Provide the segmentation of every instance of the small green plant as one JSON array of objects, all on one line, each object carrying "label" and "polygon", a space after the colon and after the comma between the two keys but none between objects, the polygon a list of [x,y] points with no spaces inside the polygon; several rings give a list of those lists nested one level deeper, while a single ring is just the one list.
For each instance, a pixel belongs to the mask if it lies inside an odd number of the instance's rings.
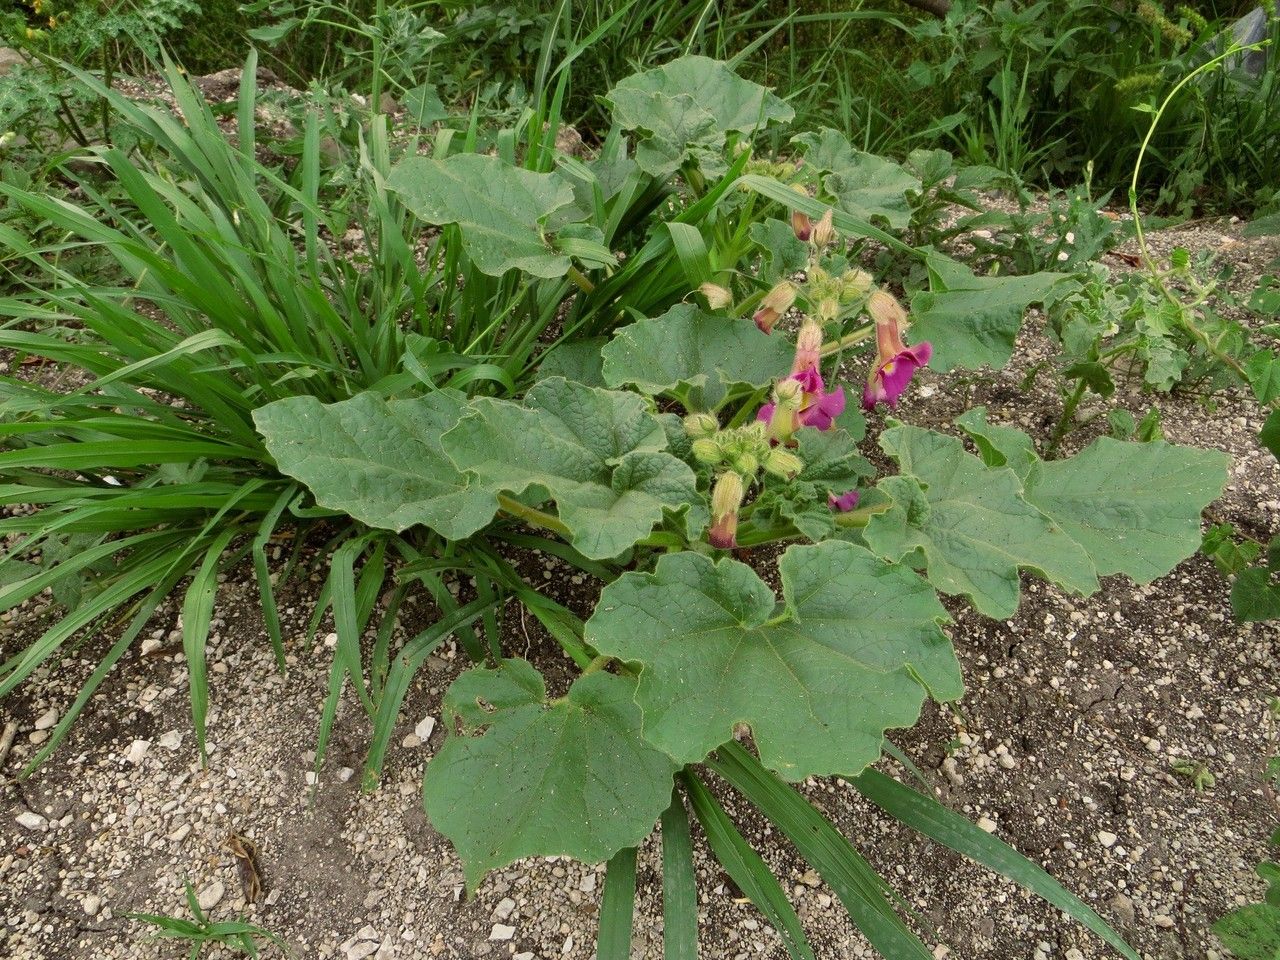
[{"label": "small green plant", "polygon": [[1174,772],[1188,780],[1197,793],[1212,789],[1216,784],[1216,778],[1205,763],[1191,759],[1177,759],[1171,762],[1171,768]]},{"label": "small green plant", "polygon": [[137,913],[126,913],[126,918],[152,925],[156,930],[149,938],[180,940],[190,944],[189,960],[196,960],[209,945],[216,945],[255,959],[259,957],[258,940],[276,946],[287,958],[293,955],[287,944],[275,934],[259,926],[242,920],[232,921],[212,921],[201,908],[189,879],[185,884],[187,903],[193,919],[164,915]]}]

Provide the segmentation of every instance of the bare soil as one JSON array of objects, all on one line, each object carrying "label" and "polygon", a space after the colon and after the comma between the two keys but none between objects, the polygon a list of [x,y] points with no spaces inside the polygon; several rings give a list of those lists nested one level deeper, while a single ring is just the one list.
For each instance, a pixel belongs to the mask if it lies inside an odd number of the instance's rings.
[{"label": "bare soil", "polygon": [[[59,751],[28,779],[6,781],[0,793],[0,955],[27,960],[185,957],[185,945],[146,940],[147,926],[124,915],[136,911],[186,915],[182,884],[189,879],[217,920],[245,916],[282,936],[295,956],[309,958],[592,958],[604,868],[555,859],[524,860],[491,876],[468,901],[457,856],[423,815],[419,784],[445,733],[439,723],[422,743],[414,727],[441,714],[441,696],[466,659],[452,644],[430,659],[410,690],[379,787],[366,794],[359,785],[369,726],[357,701],[345,696],[323,769],[311,784],[316,733],[333,651],[327,625],[310,639],[305,628],[318,588],[317,575],[281,591],[289,672],[277,672],[251,581],[238,574],[223,585],[209,647],[212,695],[207,766],[200,763],[193,739],[175,606],[157,615],[154,632],[121,660]],[[928,777],[941,798],[1037,861],[1110,920],[1146,958],[1223,957],[1208,927],[1224,912],[1261,894],[1254,871],[1280,813],[1261,773],[1277,744],[1266,706],[1280,690],[1280,628],[1232,621],[1225,579],[1199,556],[1148,587],[1113,577],[1093,598],[1074,598],[1027,578],[1018,617],[994,623],[955,603],[951,629],[969,690],[954,708],[929,707],[920,725],[892,738]],[[1043,901],[878,816],[843,780],[807,782],[802,789],[874,863],[918,912],[918,928],[939,957],[1085,960],[1117,955]],[[1207,515],[1264,539],[1280,530],[1280,467],[1255,441],[1262,417],[1245,398],[1157,397],[1169,440],[1221,449],[1232,455],[1231,485]],[[987,404],[990,418],[1044,436],[1060,408],[1058,386],[1045,375],[1024,392],[1023,377],[1049,350],[1033,314],[1010,369],[942,380],[926,373],[900,417],[940,429],[974,403]],[[721,797],[790,891],[820,960],[874,955],[821,880],[725,787]],[[786,957],[781,941],[708,856],[695,827],[701,908],[701,956],[715,960]],[[18,723],[18,739],[0,775],[14,776],[38,748],[37,719],[66,710],[109,641],[96,637],[0,704],[0,720]],[[1158,245],[1220,249],[1247,283],[1278,253],[1273,243],[1241,240],[1238,225],[1214,222],[1160,234]],[[653,837],[641,852],[634,958],[661,957],[660,850]],[[581,613],[588,613],[597,586],[550,557],[517,553],[522,570]],[[505,613],[503,645],[554,675],[564,662],[536,622],[512,605]],[[41,625],[38,610],[0,623],[0,659],[18,651]],[[243,863],[227,846],[232,835],[255,844],[263,896],[246,904]],[[1113,400],[1141,417],[1154,398],[1124,389]],[[433,616],[426,602],[408,608],[401,639]],[[1084,446],[1099,428],[1072,433],[1069,448]],[[1197,767],[1214,779],[1192,782]]]}]

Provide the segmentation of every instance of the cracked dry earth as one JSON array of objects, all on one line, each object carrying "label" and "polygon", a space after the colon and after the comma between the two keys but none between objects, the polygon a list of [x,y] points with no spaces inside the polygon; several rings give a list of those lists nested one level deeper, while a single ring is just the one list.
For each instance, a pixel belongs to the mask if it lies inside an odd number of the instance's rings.
[{"label": "cracked dry earth", "polygon": [[[28,960],[185,957],[181,944],[151,941],[129,911],[183,914],[183,880],[189,878],[215,919],[245,916],[275,932],[302,958],[497,958],[583,960],[592,956],[603,868],[550,859],[523,861],[496,873],[467,901],[458,859],[421,812],[420,777],[443,739],[439,700],[465,658],[450,645],[429,660],[410,691],[379,788],[364,794],[357,785],[368,729],[357,702],[344,700],[325,766],[311,784],[314,741],[332,650],[325,626],[310,640],[305,628],[319,577],[281,591],[289,673],[277,673],[248,576],[235,573],[221,590],[210,643],[209,763],[201,766],[190,729],[185,671],[173,605],[113,671],[61,749],[28,780],[7,782],[0,797],[0,956]],[[1238,626],[1230,619],[1226,580],[1198,556],[1147,588],[1113,577],[1090,599],[1073,598],[1028,579],[1021,613],[1009,622],[991,622],[954,603],[952,632],[969,689],[954,709],[928,708],[920,725],[893,738],[934,784],[940,798],[1040,863],[1105,916],[1148,959],[1225,957],[1208,928],[1217,916],[1262,892],[1252,871],[1279,816],[1260,774],[1276,743],[1266,704],[1280,689],[1275,625]],[[850,786],[835,778],[802,786],[918,912],[917,928],[938,957],[1087,960],[1117,955],[1056,910],[982,869],[907,833],[870,809]],[[1207,514],[1263,539],[1280,529],[1280,469],[1254,441],[1261,419],[1252,403],[1230,397],[1207,408],[1192,397],[1159,399],[1170,440],[1223,449],[1232,456],[1230,487]],[[971,404],[986,403],[991,419],[1043,435],[1060,402],[1046,376],[1023,393],[1022,377],[1049,349],[1032,315],[1011,369],[966,379],[925,377],[903,416],[945,430]],[[819,960],[874,956],[815,873],[725,788],[721,797],[792,895]],[[781,942],[708,857],[695,825],[701,910],[701,955],[710,960],[781,960]],[[109,641],[94,638],[0,705],[0,721],[16,721],[20,732],[2,773],[13,778],[71,702]],[[653,837],[641,852],[634,958],[661,957],[660,850]],[[1238,227],[1216,224],[1161,238],[1163,242],[1219,245],[1247,279],[1277,254],[1273,245],[1240,241]],[[594,586],[547,556],[517,556],[523,571],[582,614],[589,611]],[[503,617],[506,648],[532,656],[554,684],[561,661],[541,629],[512,606]],[[10,656],[38,629],[42,612],[31,606],[0,623],[0,657]],[[232,834],[255,845],[264,893],[249,906]],[[407,609],[405,637],[433,615],[426,603]],[[1121,390],[1116,401],[1141,414],[1150,398]],[[1215,782],[1198,790],[1186,772],[1211,772]]]}]

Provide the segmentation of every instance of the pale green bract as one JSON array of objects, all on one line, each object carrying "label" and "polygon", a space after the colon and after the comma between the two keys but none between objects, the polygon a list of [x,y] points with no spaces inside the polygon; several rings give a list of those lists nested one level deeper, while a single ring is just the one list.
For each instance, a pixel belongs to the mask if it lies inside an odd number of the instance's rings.
[{"label": "pale green bract", "polygon": [[930,584],[905,567],[888,564],[853,543],[829,542],[813,546],[791,546],[779,563],[784,602],[780,608],[772,589],[747,565],[688,552],[663,555],[653,573],[628,573],[605,589],[584,634],[587,641],[603,654],[643,665],[635,697],[644,715],[644,738],[682,763],[697,762],[730,738],[739,722],[751,728],[762,762],[790,781],[828,773],[854,775],[879,758],[885,730],[915,723],[927,690],[941,699],[956,699],[963,689],[955,654],[940,625],[949,619]]},{"label": "pale green bract", "polygon": [[443,448],[459,469],[470,472],[481,489],[518,495],[543,491],[556,502],[560,521],[568,528],[570,542],[587,557],[600,560],[618,556],[648,534],[666,511],[678,512],[702,501],[690,466],[667,452],[667,438],[661,424],[647,411],[645,399],[634,393],[603,390],[559,378],[548,378],[529,389],[523,404],[486,398],[472,400],[469,414],[442,438]]},{"label": "pale green bract", "polygon": [[622,129],[640,132],[635,155],[639,167],[654,176],[670,176],[689,158],[718,170],[724,167],[722,150],[727,133],[735,132],[746,136],[775,122],[789,122],[795,114],[791,107],[764,87],[739,77],[727,64],[700,56],[686,56],[620,81],[604,98],[612,105],[614,122]]},{"label": "pale green bract", "polygon": [[454,390],[438,390],[419,398],[388,401],[369,391],[346,401],[325,405],[313,397],[286,398],[253,411],[254,422],[281,472],[306,484],[320,506],[344,512],[371,526],[400,531],[421,523],[452,539],[464,539],[491,522],[498,507],[494,493],[470,486],[441,448],[440,436],[456,424],[466,408],[466,398]]},{"label": "pale green bract", "polygon": [[649,396],[668,393],[679,399],[687,410],[716,410],[733,386],[760,387],[771,383],[791,362],[793,348],[785,338],[766,335],[748,320],[704,313],[692,304],[678,304],[657,318],[638,321],[620,330],[603,349],[603,379],[614,388],[630,383]]},{"label": "pale green bract", "polygon": [[1009,361],[1028,306],[1059,294],[1073,282],[1067,275],[1048,272],[1009,277],[978,277],[962,264],[938,254],[931,254],[927,261],[930,278],[930,290],[915,295],[911,302],[911,342],[930,341],[934,349],[929,368],[941,373],[956,368],[975,369],[985,366],[1001,368]]},{"label": "pale green bract", "polygon": [[567,855],[591,864],[606,860],[619,850],[642,842],[670,801],[676,763],[640,737],[641,714],[633,699],[635,681],[599,671],[576,679],[566,696],[548,702],[543,678],[528,661],[508,658],[498,669],[473,669],[461,675],[448,690],[444,704],[448,739],[428,767],[424,788],[425,807],[433,825],[452,841],[463,861],[468,888],[474,890],[486,872],[527,856]]},{"label": "pale green bract", "polygon": [[397,164],[388,178],[388,187],[399,195],[407,208],[426,223],[437,225],[458,224],[464,249],[481,272],[497,277],[515,268],[536,277],[553,278],[564,275],[571,265],[569,257],[555,251],[543,235],[542,225],[552,213],[574,202],[571,184],[554,174],[538,173],[518,168],[495,157],[476,154],[457,154],[441,160],[413,155]]},{"label": "pale green bract", "polygon": [[882,432],[879,445],[899,462],[903,475],[886,478],[876,487],[894,500],[893,508],[872,518],[865,530],[866,543],[879,555],[895,561],[915,555],[922,557],[930,581],[943,593],[967,596],[979,612],[1004,620],[1017,611],[1020,594],[1019,569],[1031,569],[1072,591],[1088,595],[1099,585],[1089,555],[1066,532],[1023,498],[1021,484],[1012,469],[990,468],[964,450],[961,440],[911,426],[897,426]]}]

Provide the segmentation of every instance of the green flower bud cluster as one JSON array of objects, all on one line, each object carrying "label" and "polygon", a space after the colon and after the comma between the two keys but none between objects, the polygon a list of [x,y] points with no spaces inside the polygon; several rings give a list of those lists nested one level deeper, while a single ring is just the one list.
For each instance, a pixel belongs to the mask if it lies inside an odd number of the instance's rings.
[{"label": "green flower bud cluster", "polygon": [[721,430],[714,417],[700,413],[685,417],[684,424],[686,432],[691,438],[694,458],[701,464],[717,472],[734,472],[749,486],[761,469],[774,476],[784,479],[791,479],[803,469],[804,464],[793,452],[771,445],[767,435],[767,425],[759,420],[733,429]]}]

